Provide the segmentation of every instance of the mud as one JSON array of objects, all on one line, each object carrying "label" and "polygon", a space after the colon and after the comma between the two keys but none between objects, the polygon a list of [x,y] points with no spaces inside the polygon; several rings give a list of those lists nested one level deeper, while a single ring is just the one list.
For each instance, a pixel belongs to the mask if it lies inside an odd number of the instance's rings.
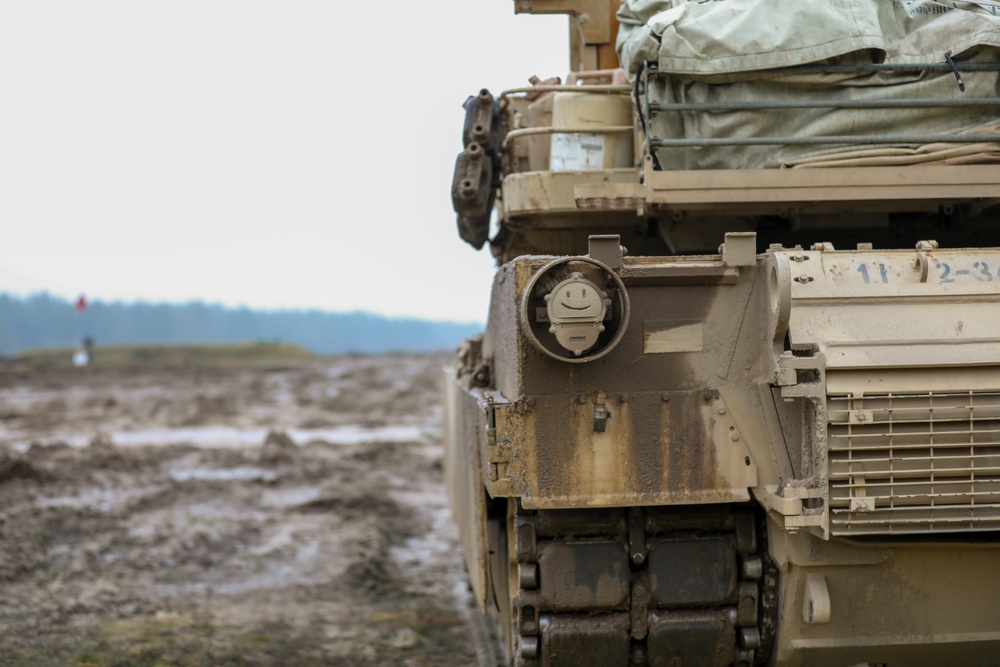
[{"label": "mud", "polygon": [[0,664],[99,666],[237,665],[464,666],[478,663],[465,576],[442,482],[438,379],[444,356],[384,356],[247,366],[88,368],[0,366]]}]

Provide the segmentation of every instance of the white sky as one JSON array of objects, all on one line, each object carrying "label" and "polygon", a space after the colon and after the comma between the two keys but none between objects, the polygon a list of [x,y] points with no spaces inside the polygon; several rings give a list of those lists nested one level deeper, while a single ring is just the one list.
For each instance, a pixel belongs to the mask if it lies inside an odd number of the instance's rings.
[{"label": "white sky", "polygon": [[524,85],[531,74],[564,76],[568,67],[565,17],[514,15],[512,0],[384,0],[380,2],[243,0],[104,1],[32,0],[0,3],[0,291],[24,294],[45,290],[71,299],[81,292],[101,300],[202,301],[260,308],[313,308],[468,321],[485,321],[493,262],[486,249],[477,253],[458,239],[450,202],[451,174],[460,145],[464,98],[485,86],[494,91]]}]

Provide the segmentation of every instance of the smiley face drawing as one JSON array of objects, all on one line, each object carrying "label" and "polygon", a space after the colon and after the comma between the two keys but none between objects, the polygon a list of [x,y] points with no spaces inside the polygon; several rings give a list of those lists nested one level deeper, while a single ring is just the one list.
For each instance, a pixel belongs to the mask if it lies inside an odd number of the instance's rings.
[{"label": "smiley face drawing", "polygon": [[549,331],[554,334],[560,345],[578,356],[595,344],[600,333],[604,328],[602,323],[606,312],[605,294],[592,282],[579,273],[574,273],[567,279],[559,283],[545,298],[550,326]]},{"label": "smiley face drawing", "polygon": [[570,278],[562,282],[546,297],[551,321],[567,318],[571,319],[582,318],[591,320],[598,316],[603,319],[604,302],[599,289],[590,281],[584,278],[579,273],[575,273]]}]

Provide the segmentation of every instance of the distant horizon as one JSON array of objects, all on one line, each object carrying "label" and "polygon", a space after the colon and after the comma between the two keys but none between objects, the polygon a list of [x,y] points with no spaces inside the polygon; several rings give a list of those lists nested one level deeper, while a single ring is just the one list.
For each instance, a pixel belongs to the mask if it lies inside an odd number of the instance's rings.
[{"label": "distant horizon", "polygon": [[229,343],[268,341],[297,344],[316,354],[379,353],[394,351],[415,352],[454,349],[465,339],[482,331],[483,325],[474,321],[465,323],[407,317],[397,318],[363,311],[341,312],[318,310],[264,310],[193,301],[181,304],[166,302],[134,302],[94,300],[81,314],[73,300],[42,292],[30,297],[0,293],[0,355],[11,356],[28,349],[152,344],[158,345]]},{"label": "distant horizon", "polygon": [[[258,307],[244,304],[234,305],[201,299],[192,299],[181,301],[164,300],[156,301],[141,299],[132,300],[120,299],[90,298],[87,294],[82,294],[86,300],[88,309],[95,304],[127,306],[167,306],[171,307],[200,306],[223,309],[229,311],[246,311],[263,314],[307,314],[311,313],[335,315],[360,315],[401,322],[421,322],[445,324],[485,326],[486,320],[469,319],[465,320],[387,314],[371,310],[336,310],[320,307]],[[6,297],[23,301],[35,298],[46,298],[73,306],[80,295],[70,297],[44,290],[28,293],[18,293],[0,289],[0,298]]]}]

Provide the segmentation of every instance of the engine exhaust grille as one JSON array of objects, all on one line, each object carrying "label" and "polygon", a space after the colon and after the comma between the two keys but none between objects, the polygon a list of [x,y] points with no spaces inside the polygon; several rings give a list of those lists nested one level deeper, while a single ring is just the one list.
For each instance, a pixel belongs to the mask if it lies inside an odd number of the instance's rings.
[{"label": "engine exhaust grille", "polygon": [[1000,530],[1000,392],[966,392],[828,397],[828,433],[831,534],[864,535],[951,533]]}]

